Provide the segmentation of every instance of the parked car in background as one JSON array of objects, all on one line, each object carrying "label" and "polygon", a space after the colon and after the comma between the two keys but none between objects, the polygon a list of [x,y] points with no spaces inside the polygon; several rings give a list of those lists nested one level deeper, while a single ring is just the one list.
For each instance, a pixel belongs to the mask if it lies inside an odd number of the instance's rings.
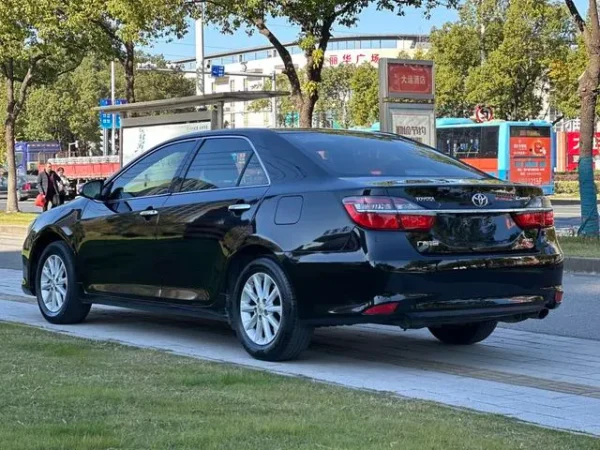
[{"label": "parked car in background", "polygon": [[[17,197],[19,201],[24,201],[36,197],[38,193],[37,188],[37,179],[35,176],[27,175],[28,176],[18,175],[17,178]],[[0,177],[0,195],[6,196],[8,188],[8,178],[6,175]]]},{"label": "parked car in background", "polygon": [[30,199],[35,199],[38,194],[37,183],[37,177],[33,175],[24,176],[18,177],[18,200],[22,201]]},{"label": "parked car in background", "polygon": [[427,146],[390,134],[315,130],[234,129],[191,134],[170,140],[148,151],[106,181],[87,182],[79,199],[40,215],[32,225],[23,246],[23,290],[36,296],[41,313],[51,323],[76,323],[85,319],[93,302],[224,320],[231,325],[245,349],[255,358],[276,361],[294,358],[308,347],[313,327],[365,323],[396,325],[406,329],[427,327],[436,338],[447,344],[466,345],[482,341],[493,332],[498,322],[517,322],[532,318],[542,319],[562,302],[563,255],[555,233],[553,210],[541,188],[504,182]]}]

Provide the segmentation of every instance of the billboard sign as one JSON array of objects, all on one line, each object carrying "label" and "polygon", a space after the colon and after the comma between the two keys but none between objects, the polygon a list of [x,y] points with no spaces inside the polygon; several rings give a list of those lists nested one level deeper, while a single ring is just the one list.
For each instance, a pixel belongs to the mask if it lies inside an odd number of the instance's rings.
[{"label": "billboard sign", "polygon": [[552,179],[551,142],[551,137],[517,137],[511,136],[509,141],[510,163],[509,177],[511,181],[519,183],[535,185],[546,185],[551,183]]},{"label": "billboard sign", "polygon": [[125,127],[122,131],[122,165],[126,164],[141,154],[167,140],[189,133],[197,131],[205,131],[211,129],[211,121],[194,122],[156,125],[149,125],[134,127]]},{"label": "billboard sign", "polygon": [[435,115],[434,108],[434,70],[432,61],[412,60],[405,60],[382,58],[379,62],[379,78],[380,122],[382,131],[401,135],[435,148],[436,144]]},{"label": "billboard sign", "polygon": [[[571,131],[566,133],[567,137],[567,171],[574,171],[578,170],[578,166],[580,153],[580,135],[579,131]],[[595,170],[600,170],[600,151],[598,144],[600,141],[600,132],[596,132],[594,137],[592,155],[594,158],[595,166]]]},{"label": "billboard sign", "polygon": [[382,58],[379,65],[380,77],[380,86],[381,94],[384,98],[399,99],[410,99],[433,100],[434,96],[434,73],[432,61],[416,60],[401,60]]},{"label": "billboard sign", "polygon": [[427,145],[435,147],[435,116],[432,110],[428,108],[414,109],[415,108],[408,109],[395,107],[391,109],[390,114],[391,118],[392,132],[398,134]]}]

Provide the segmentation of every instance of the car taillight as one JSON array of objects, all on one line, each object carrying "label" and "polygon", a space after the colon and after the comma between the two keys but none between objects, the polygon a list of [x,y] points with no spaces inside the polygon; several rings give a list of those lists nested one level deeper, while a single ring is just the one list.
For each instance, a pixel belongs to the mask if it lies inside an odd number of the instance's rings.
[{"label": "car taillight", "polygon": [[28,183],[27,183],[23,185],[23,190],[31,190],[31,185]]},{"label": "car taillight", "polygon": [[523,213],[514,213],[513,218],[515,222],[520,228],[525,229],[546,228],[554,226],[554,216],[553,211],[537,211],[539,212]]},{"label": "car taillight", "polygon": [[360,197],[348,197],[343,200],[344,207],[354,222],[360,226],[368,229],[385,230],[427,231],[431,229],[435,222],[435,215],[430,213],[419,206],[404,199],[400,198],[369,196],[362,196]]}]

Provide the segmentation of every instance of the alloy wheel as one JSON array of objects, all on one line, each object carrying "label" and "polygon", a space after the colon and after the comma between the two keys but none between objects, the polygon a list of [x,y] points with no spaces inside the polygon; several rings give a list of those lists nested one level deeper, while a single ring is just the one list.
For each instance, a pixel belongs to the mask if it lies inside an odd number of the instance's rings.
[{"label": "alloy wheel", "polygon": [[50,255],[45,261],[42,269],[40,282],[41,294],[44,305],[50,313],[57,313],[62,308],[67,296],[67,282],[68,282],[66,266],[63,260],[57,255]]},{"label": "alloy wheel", "polygon": [[267,273],[259,272],[252,275],[246,282],[241,293],[240,304],[240,313],[243,327],[246,334],[251,341],[258,345],[266,345],[272,342],[276,337],[281,326],[282,316],[282,301],[280,291],[275,281]]}]

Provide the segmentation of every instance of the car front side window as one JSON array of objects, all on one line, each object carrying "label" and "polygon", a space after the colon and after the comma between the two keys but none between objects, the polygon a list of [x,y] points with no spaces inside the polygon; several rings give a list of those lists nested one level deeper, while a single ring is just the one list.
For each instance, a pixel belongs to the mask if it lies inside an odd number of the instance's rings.
[{"label": "car front side window", "polygon": [[160,195],[168,193],[171,185],[188,152],[195,147],[197,141],[184,141],[165,146],[137,162],[116,179],[110,190],[109,200],[117,200]]}]

